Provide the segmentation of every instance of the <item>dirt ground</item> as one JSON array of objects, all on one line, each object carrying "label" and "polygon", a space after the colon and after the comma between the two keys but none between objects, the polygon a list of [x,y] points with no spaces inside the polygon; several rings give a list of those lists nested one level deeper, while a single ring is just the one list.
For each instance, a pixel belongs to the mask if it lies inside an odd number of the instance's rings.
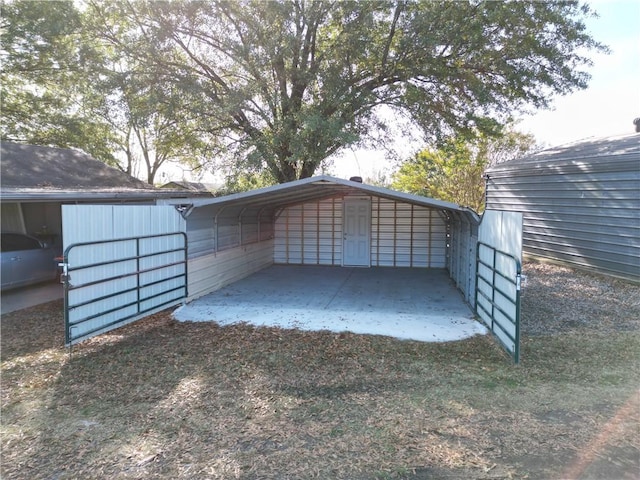
[{"label": "dirt ground", "polygon": [[166,311],[83,343],[70,352],[64,347],[62,304],[54,302],[1,316],[2,403],[0,476],[4,479],[137,478],[305,479],[310,478],[361,479],[640,479],[640,286],[549,265],[526,264],[527,284],[523,297],[522,364],[514,366],[491,336],[478,336],[463,341],[433,344],[366,335],[192,323],[178,323]]}]

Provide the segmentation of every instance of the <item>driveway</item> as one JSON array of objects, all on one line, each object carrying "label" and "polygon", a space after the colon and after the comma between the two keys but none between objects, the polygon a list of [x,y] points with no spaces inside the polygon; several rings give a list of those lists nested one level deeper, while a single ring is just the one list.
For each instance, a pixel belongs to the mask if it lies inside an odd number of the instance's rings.
[{"label": "driveway", "polygon": [[4,314],[56,300],[63,298],[63,286],[58,280],[1,292],[0,313]]},{"label": "driveway", "polygon": [[384,335],[421,341],[453,341],[488,332],[478,321],[444,270],[397,268],[357,268],[310,266],[292,266],[274,265],[224,288],[193,301],[175,310],[174,317],[180,321],[214,321],[221,325],[244,322],[260,326],[273,326],[288,329],[346,331],[355,333]]}]

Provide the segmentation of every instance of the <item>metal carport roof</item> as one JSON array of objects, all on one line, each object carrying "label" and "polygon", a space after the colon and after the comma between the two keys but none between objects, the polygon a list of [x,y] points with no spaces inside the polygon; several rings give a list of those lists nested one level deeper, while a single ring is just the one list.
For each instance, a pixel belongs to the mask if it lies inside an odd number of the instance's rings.
[{"label": "metal carport roof", "polygon": [[289,206],[321,199],[352,194],[368,194],[390,199],[457,213],[464,217],[471,223],[476,223],[480,220],[478,216],[472,209],[452,203],[375,186],[329,176],[323,175],[244,192],[213,198],[167,199],[158,201],[158,203],[175,205],[180,207],[184,216],[188,216],[195,208],[204,207],[210,207],[219,212],[225,211],[225,215],[234,216],[242,216],[246,213],[255,212],[259,214],[271,214],[280,209]]}]

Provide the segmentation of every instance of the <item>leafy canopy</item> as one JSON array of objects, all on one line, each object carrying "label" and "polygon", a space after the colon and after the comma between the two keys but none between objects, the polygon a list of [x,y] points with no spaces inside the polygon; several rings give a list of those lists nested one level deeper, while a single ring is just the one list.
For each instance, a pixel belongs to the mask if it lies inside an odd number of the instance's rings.
[{"label": "leafy canopy", "polygon": [[400,114],[406,114],[436,140],[454,134],[469,136],[475,132],[490,133],[516,110],[547,107],[553,96],[586,87],[589,76],[581,69],[590,63],[583,53],[593,49],[606,49],[587,34],[583,19],[592,13],[588,7],[577,2],[386,1],[262,0],[226,1],[118,2],[92,0],[87,3],[98,34],[126,58],[152,74],[156,81],[173,85],[181,91],[182,107],[199,120],[202,129],[215,137],[218,154],[241,160],[241,167],[267,171],[279,182],[311,176],[325,158],[347,146],[365,140],[375,126],[385,125],[376,113],[383,104]]},{"label": "leafy canopy", "polygon": [[490,166],[522,156],[532,151],[535,147],[535,139],[531,135],[517,132],[510,126],[498,137],[479,134],[472,138],[454,137],[444,140],[438,148],[428,148],[418,153],[411,159],[405,162],[393,176],[392,187],[398,190],[451,202],[472,208],[475,212],[482,212],[484,208],[484,171]]},{"label": "leafy canopy", "polygon": [[205,149],[205,139],[193,118],[186,116],[175,98],[178,92],[171,83],[162,83],[132,59],[123,59],[122,52],[96,34],[99,30],[91,15],[91,9],[79,10],[75,2],[18,0],[2,3],[2,123],[1,127],[2,139],[35,144],[79,148],[129,174],[140,174],[152,184],[160,167],[170,161],[198,167],[198,152]]},{"label": "leafy canopy", "polygon": [[82,34],[82,17],[72,2],[13,1],[1,3],[0,53],[2,68],[0,79],[0,92],[2,100],[2,119],[0,131],[3,140],[64,147],[77,147],[109,163],[115,163],[111,143],[112,138],[109,126],[89,114],[93,89],[85,74],[87,63],[95,53]]},{"label": "leafy canopy", "polygon": [[[311,176],[326,158],[346,147],[385,137],[379,133],[400,115],[420,126],[430,140],[491,133],[517,110],[547,107],[554,96],[587,87],[588,51],[606,49],[587,34],[583,20],[593,12],[578,1],[547,2],[531,1],[422,1],[400,0],[343,1],[331,0],[175,0],[85,0],[81,3],[19,0],[2,3],[2,139],[79,147],[109,162],[126,156],[122,170],[131,171],[136,156],[143,160],[150,182],[163,162],[173,161],[196,165],[208,158],[231,171],[249,171],[280,182]],[[394,115],[380,116],[382,107]]]}]

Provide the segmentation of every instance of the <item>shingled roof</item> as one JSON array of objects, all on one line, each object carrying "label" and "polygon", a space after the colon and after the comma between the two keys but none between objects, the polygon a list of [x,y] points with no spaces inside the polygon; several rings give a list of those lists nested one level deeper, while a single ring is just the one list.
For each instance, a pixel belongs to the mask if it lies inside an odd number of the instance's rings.
[{"label": "shingled roof", "polygon": [[7,189],[97,191],[109,190],[114,191],[137,190],[156,190],[152,186],[77,150],[20,144],[8,142],[2,142],[0,159],[1,185],[3,190]]}]

